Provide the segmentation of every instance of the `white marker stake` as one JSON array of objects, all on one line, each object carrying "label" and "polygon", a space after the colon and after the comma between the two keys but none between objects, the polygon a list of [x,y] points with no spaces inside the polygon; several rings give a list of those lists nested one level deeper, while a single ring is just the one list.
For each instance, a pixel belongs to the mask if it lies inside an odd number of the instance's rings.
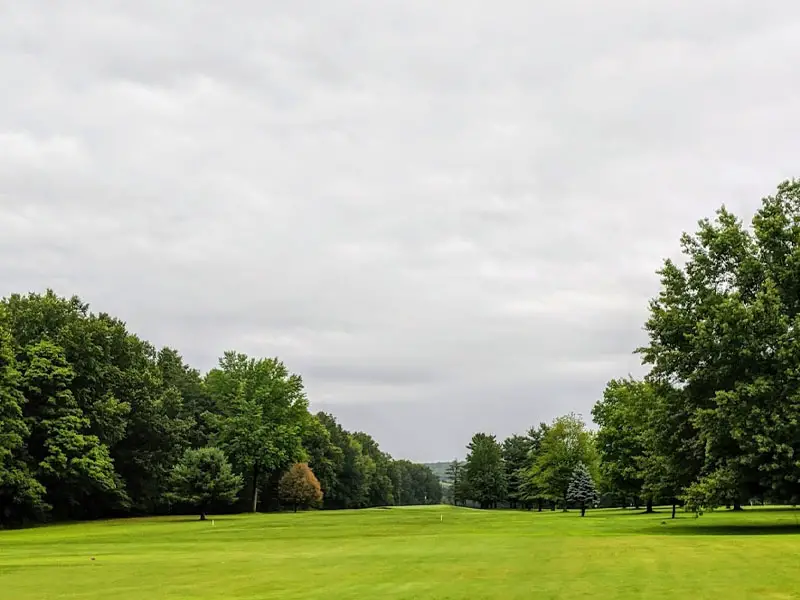
[{"label": "white marker stake", "polygon": [[443,522],[443,515],[440,515],[440,522]]},{"label": "white marker stake", "polygon": [[213,519],[212,520],[212,527],[215,526],[215,523]]}]

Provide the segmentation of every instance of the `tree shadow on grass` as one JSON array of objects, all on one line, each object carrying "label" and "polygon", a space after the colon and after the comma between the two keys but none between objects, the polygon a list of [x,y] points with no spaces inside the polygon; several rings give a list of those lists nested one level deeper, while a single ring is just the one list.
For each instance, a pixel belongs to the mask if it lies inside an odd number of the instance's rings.
[{"label": "tree shadow on grass", "polygon": [[775,535],[800,535],[800,524],[794,523],[754,524],[746,525],[712,524],[708,525],[696,523],[691,524],[681,523],[668,524],[648,528],[648,533],[656,535],[675,535],[688,536],[692,535],[705,536],[720,536],[733,535],[737,536],[752,535],[770,536]]},{"label": "tree shadow on grass", "polygon": [[620,509],[620,512],[611,512],[600,514],[599,512],[597,516],[607,517],[611,518],[641,516],[671,515],[671,509],[667,510],[654,509],[654,510],[648,513],[645,509]]},{"label": "tree shadow on grass", "polygon": [[207,516],[206,520],[202,521],[199,516],[174,515],[176,516],[167,516],[159,517],[149,520],[156,520],[162,522],[206,522],[210,524],[211,521],[220,522],[235,520],[229,517]]}]

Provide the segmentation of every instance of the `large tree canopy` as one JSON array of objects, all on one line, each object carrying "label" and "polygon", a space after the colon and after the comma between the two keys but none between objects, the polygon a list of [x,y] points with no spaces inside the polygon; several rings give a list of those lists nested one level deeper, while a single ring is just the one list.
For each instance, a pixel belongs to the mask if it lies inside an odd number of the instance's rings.
[{"label": "large tree canopy", "polygon": [[533,456],[527,474],[529,493],[534,497],[546,499],[552,502],[562,502],[565,508],[569,483],[577,464],[584,463],[593,474],[598,469],[598,458],[594,440],[584,423],[577,415],[570,413],[554,420],[550,426],[544,429],[536,452]]},{"label": "large tree canopy", "polygon": [[[709,507],[757,496],[779,501],[796,502],[800,497],[800,399],[800,315],[800,182],[785,182],[772,197],[765,198],[749,229],[723,207],[713,220],[701,220],[696,234],[682,236],[683,264],[667,260],[661,272],[661,293],[652,303],[646,327],[650,343],[641,350],[653,381],[675,388],[677,412],[687,415],[683,431],[697,441],[683,439],[683,444],[704,449],[699,474],[685,489],[690,506]],[[661,416],[670,420],[674,413],[669,411]]]},{"label": "large tree canopy", "polygon": [[629,499],[634,501],[644,494],[645,474],[646,467],[645,458],[648,454],[647,433],[649,425],[648,416],[651,406],[652,396],[649,384],[630,379],[609,381],[601,400],[592,409],[593,420],[599,427],[596,438],[600,461],[601,478],[605,490],[617,496],[626,506]]},{"label": "large tree canopy", "polygon": [[302,457],[302,432],[307,419],[307,400],[300,376],[290,373],[279,359],[252,359],[241,353],[227,352],[220,361],[218,368],[210,371],[206,378],[208,391],[222,417],[219,421],[219,442],[240,470],[248,474],[252,497],[251,510],[257,511],[259,488],[263,474],[270,475],[283,470]]},{"label": "large tree canopy", "polygon": [[[227,486],[224,495],[215,483],[245,479],[251,509],[262,490],[277,501],[279,479],[292,463],[305,460],[318,473],[327,508],[351,508],[398,503],[436,503],[442,498],[439,483],[427,467],[391,459],[368,434],[348,432],[329,415],[310,415],[301,377],[291,373],[278,358],[251,358],[236,352],[225,352],[217,368],[205,375],[187,365],[176,349],[157,349],[128,331],[124,323],[104,313],[94,314],[78,297],[63,298],[50,291],[43,294],[14,295],[0,301],[0,527],[43,518],[85,518],[130,514],[157,514],[186,507],[222,504],[236,494],[238,486]],[[230,478],[219,456],[227,450],[232,463]],[[179,487],[184,501],[175,504]]]}]

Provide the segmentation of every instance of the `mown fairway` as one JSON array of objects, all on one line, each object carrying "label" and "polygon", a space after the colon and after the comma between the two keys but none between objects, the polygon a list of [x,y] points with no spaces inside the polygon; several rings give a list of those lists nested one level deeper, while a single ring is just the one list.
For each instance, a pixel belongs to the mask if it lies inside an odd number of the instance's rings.
[{"label": "mown fairway", "polygon": [[671,522],[667,512],[646,516],[629,511],[593,511],[583,520],[576,514],[468,510],[440,507],[222,517],[204,523],[186,518],[153,518],[61,525],[0,533],[0,597],[7,600],[88,599],[334,599],[451,599],[644,598],[775,599],[800,598],[800,530],[796,512],[750,509],[741,515],[723,511],[698,518],[683,514]]}]

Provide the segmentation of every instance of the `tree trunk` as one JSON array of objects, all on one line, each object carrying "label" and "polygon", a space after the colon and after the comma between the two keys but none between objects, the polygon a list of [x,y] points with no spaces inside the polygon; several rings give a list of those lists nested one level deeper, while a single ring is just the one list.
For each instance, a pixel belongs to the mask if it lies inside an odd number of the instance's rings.
[{"label": "tree trunk", "polygon": [[743,509],[738,499],[733,501],[733,510],[736,511],[742,511]]},{"label": "tree trunk", "polygon": [[206,515],[205,511],[201,511],[200,515],[200,519],[201,521],[205,521],[206,519]]},{"label": "tree trunk", "polygon": [[585,503],[582,502],[581,505],[581,517],[583,517],[585,516],[586,508]]},{"label": "tree trunk", "polygon": [[297,503],[295,503],[294,506],[294,513],[298,512],[297,511]]},{"label": "tree trunk", "polygon": [[672,519],[675,519],[676,517],[676,503],[677,502],[673,501],[672,508]]},{"label": "tree trunk", "polygon": [[252,501],[252,505],[251,512],[257,512],[258,500],[258,480],[260,473],[260,469],[258,464],[253,467],[253,476],[252,474],[253,482]]},{"label": "tree trunk", "polygon": [[551,500],[551,511],[555,511],[556,509],[556,503],[554,499],[552,502]]},{"label": "tree trunk", "polygon": [[563,498],[563,507],[562,511],[564,512],[567,512],[568,510],[567,499],[565,498],[567,497]]},{"label": "tree trunk", "polygon": [[646,507],[645,512],[648,513],[652,513],[654,512],[653,507],[653,502],[651,498],[648,498],[646,502]]},{"label": "tree trunk", "polygon": [[543,506],[542,508],[542,504],[543,504],[541,500],[539,500],[538,503],[538,512],[542,512]]},{"label": "tree trunk", "polygon": [[635,496],[633,499],[633,502],[635,510],[638,510],[640,507],[640,503],[639,498]]}]

